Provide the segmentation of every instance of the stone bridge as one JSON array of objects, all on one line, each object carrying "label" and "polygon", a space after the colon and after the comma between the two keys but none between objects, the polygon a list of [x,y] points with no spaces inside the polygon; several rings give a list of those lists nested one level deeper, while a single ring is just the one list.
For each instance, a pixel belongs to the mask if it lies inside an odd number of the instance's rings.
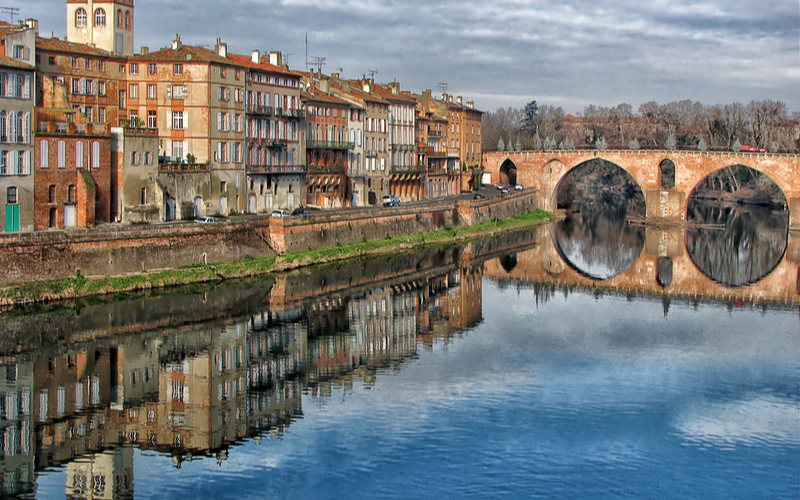
[{"label": "stone bridge", "polygon": [[690,300],[704,299],[730,302],[734,304],[776,305],[796,307],[800,305],[800,290],[798,268],[800,260],[800,235],[794,232],[790,233],[786,252],[781,260],[771,272],[757,282],[744,286],[727,286],[716,282],[699,270],[685,249],[685,229],[679,228],[665,230],[647,227],[644,247],[636,260],[626,270],[611,278],[600,280],[589,277],[571,266],[561,255],[554,241],[555,226],[551,224],[538,230],[530,241],[522,245],[518,251],[509,251],[503,258],[487,261],[483,270],[486,276],[517,281],[524,283],[540,283],[591,289],[601,292],[641,295]]},{"label": "stone bridge", "polygon": [[[561,181],[568,172],[591,160],[598,158],[611,162],[628,172],[640,187],[645,197],[648,217],[659,217],[685,221],[689,196],[698,184],[710,174],[728,166],[743,165],[764,173],[776,183],[785,195],[790,209],[790,227],[800,230],[800,155],[762,153],[643,150],[577,150],[573,151],[553,151],[491,152],[484,155],[484,171],[491,174],[492,183],[519,184],[537,189],[540,208],[551,211],[555,208],[556,194]],[[668,172],[674,164],[674,180]]]}]

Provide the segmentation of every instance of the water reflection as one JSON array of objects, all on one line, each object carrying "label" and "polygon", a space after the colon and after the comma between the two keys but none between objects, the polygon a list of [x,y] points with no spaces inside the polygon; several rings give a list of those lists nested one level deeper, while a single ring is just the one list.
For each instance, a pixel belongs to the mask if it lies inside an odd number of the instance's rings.
[{"label": "water reflection", "polygon": [[596,210],[586,209],[579,212],[569,213],[567,217],[556,224],[555,243],[562,258],[575,270],[588,277],[599,280],[609,279],[626,271],[638,258],[642,251],[645,240],[645,228],[626,223],[627,211],[619,208],[614,210]]},{"label": "water reflection", "polygon": [[[162,298],[145,299],[156,309],[182,312],[171,318],[184,324],[158,330],[147,330],[157,319],[146,314],[125,328],[140,333],[119,337],[104,336],[91,324],[73,332],[75,343],[43,345],[18,357],[10,345],[0,367],[4,377],[0,392],[0,447],[5,458],[0,464],[3,494],[18,495],[35,492],[37,471],[66,465],[66,495],[77,498],[98,497],[129,498],[133,492],[133,448],[169,455],[175,468],[203,457],[222,463],[227,460],[229,446],[264,435],[281,436],[289,425],[303,415],[301,395],[327,396],[339,385],[357,380],[370,385],[377,369],[399,365],[437,338],[446,340],[481,321],[481,268],[456,268],[446,262],[448,254],[437,251],[397,258],[393,272],[407,273],[434,262],[440,265],[438,272],[428,272],[403,281],[373,282],[366,291],[355,286],[346,293],[306,297],[326,274],[300,275],[243,291],[234,288],[201,295],[208,319],[193,323],[195,296]],[[40,315],[8,317],[10,325],[21,333],[48,322],[65,311]],[[112,317],[120,303],[89,308],[100,325]],[[213,320],[219,310],[237,310],[250,307],[252,313]],[[65,322],[74,325],[88,314],[84,309]],[[259,293],[260,300],[246,300],[235,308],[232,302]],[[355,263],[353,268],[370,268],[371,263]],[[376,261],[389,276],[386,261]],[[338,280],[353,281],[355,272]]]},{"label": "water reflection", "polygon": [[686,248],[693,262],[706,276],[719,283],[729,286],[742,286],[756,283],[772,272],[781,261],[787,249],[789,217],[787,211],[752,205],[732,204],[721,204],[703,200],[691,199],[687,211],[687,220],[700,226],[689,227],[686,232]]},{"label": "water reflection", "polygon": [[[796,426],[798,337],[796,309],[728,309],[662,296],[653,298],[508,277],[539,269],[552,247],[542,248],[532,230],[455,247],[340,265],[249,284],[214,288],[200,294],[186,293],[1,316],[5,329],[0,339],[0,475],[4,494],[110,498],[219,495],[263,497],[266,483],[276,497],[346,497],[358,486],[366,497],[448,496],[484,498],[503,488],[518,497],[535,490],[552,497],[602,496],[605,486],[638,485],[634,497],[662,488],[657,470],[669,470],[682,481],[669,483],[678,498],[694,491],[682,482],[707,464],[686,450],[692,446],[714,449],[744,445],[759,451],[736,459],[732,465],[741,472],[765,455],[777,469],[800,443]],[[608,237],[612,228],[631,228],[623,222],[579,221],[572,233],[604,234],[599,240],[612,250],[612,241],[638,242],[644,236]],[[673,286],[671,268],[658,271],[663,286]],[[552,490],[545,486],[563,483],[579,490]],[[714,459],[729,467],[732,454]],[[532,473],[505,476],[509,468]],[[567,467],[576,481],[562,481]]]}]

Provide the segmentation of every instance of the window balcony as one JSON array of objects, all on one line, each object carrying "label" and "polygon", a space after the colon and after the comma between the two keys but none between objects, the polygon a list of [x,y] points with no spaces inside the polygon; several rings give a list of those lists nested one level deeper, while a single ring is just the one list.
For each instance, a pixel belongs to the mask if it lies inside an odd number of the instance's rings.
[{"label": "window balcony", "polygon": [[325,141],[308,140],[306,146],[307,149],[353,149],[355,145],[354,142]]},{"label": "window balcony", "polygon": [[248,165],[245,171],[249,174],[257,174],[261,173],[266,174],[282,173],[293,174],[301,174],[306,172],[308,168],[306,165]]}]

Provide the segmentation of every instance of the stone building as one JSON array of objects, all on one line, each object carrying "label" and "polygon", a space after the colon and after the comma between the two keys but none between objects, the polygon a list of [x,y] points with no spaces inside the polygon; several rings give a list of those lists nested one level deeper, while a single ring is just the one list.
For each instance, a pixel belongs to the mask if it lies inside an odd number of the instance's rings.
[{"label": "stone building", "polygon": [[346,176],[348,156],[347,152],[353,148],[353,143],[347,141],[346,133],[349,107],[348,102],[331,94],[328,79],[307,81],[308,89],[300,93],[306,110],[306,152],[308,169],[304,201],[307,205],[325,208],[338,208],[346,205],[352,196]]},{"label": "stone building", "polygon": [[388,121],[389,158],[391,171],[391,192],[403,201],[417,201],[423,198],[424,186],[424,167],[416,163],[415,144],[415,133],[416,101],[412,95],[400,90],[400,85],[396,80],[388,84],[376,87],[376,93],[390,103]]},{"label": "stone building", "polygon": [[96,47],[110,53],[126,56],[132,55],[134,47],[134,0],[66,0],[66,11],[67,40],[79,44]]},{"label": "stone building", "polygon": [[21,58],[13,58],[0,54],[0,203],[3,207],[3,216],[0,222],[3,232],[33,231],[34,182],[32,173],[33,169],[33,159],[34,83],[34,68],[25,58],[24,53],[31,57],[31,47],[26,46],[19,54]]},{"label": "stone building", "polygon": [[167,214],[167,206],[163,187],[158,180],[159,171],[158,156],[158,130],[139,127],[111,127],[111,181],[112,187],[111,212],[113,220],[124,223],[143,223],[165,221]]},{"label": "stone building", "polygon": [[184,219],[206,215],[226,215],[243,212],[245,208],[245,167],[244,156],[245,134],[245,68],[228,58],[226,45],[218,41],[215,52],[204,47],[183,45],[178,35],[169,47],[153,52],[144,47],[141,53],[129,58],[128,85],[129,99],[125,107],[131,119],[138,118],[145,127],[158,129],[160,166],[168,207],[167,219]]},{"label": "stone building", "polygon": [[301,138],[305,131],[303,124],[304,112],[301,108],[300,93],[301,75],[288,70],[282,61],[282,55],[278,52],[270,52],[266,58],[254,50],[250,57],[228,53],[228,58],[246,68],[245,101],[245,118],[246,138],[245,161],[247,176],[246,196],[247,200],[246,211],[250,213],[269,213],[275,208],[293,209],[303,203],[299,195],[305,183],[305,155],[304,144]]}]

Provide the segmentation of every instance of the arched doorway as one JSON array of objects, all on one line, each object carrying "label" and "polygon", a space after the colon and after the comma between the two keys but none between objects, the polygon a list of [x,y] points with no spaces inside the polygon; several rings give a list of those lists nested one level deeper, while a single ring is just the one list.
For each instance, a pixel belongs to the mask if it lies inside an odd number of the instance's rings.
[{"label": "arched doorway", "polygon": [[194,209],[194,215],[195,217],[199,217],[203,215],[203,209],[202,211],[203,206],[203,202],[201,197],[200,196],[196,196],[193,201]]},{"label": "arched doorway", "polygon": [[506,159],[502,164],[499,170],[499,183],[511,186],[517,185],[517,168],[513,161]]}]

